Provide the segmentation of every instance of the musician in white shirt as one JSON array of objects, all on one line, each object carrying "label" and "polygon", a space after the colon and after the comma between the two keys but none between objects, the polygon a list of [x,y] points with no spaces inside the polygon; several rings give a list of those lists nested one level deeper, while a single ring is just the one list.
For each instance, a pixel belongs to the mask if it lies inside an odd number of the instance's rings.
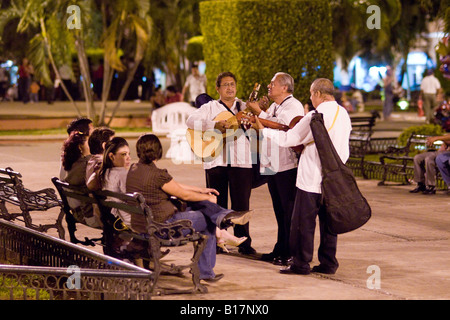
[{"label": "musician in white shirt", "polygon": [[[291,257],[289,247],[289,237],[290,225],[296,190],[295,184],[296,180],[298,158],[296,153],[290,148],[277,145],[272,146],[272,141],[268,139],[266,147],[260,149],[262,158],[261,163],[262,169],[269,168],[276,173],[268,176],[268,186],[278,226],[278,230],[277,241],[271,253],[263,254],[261,259],[279,265],[286,265]],[[287,73],[279,72],[274,75],[268,87],[268,96],[273,102],[266,111],[261,110],[258,102],[248,102],[247,107],[256,115],[260,118],[283,124],[289,126],[294,118],[300,116],[304,116],[304,108],[300,101],[293,97],[294,85],[294,79]]]},{"label": "musician in white shirt", "polygon": [[[252,163],[251,144],[242,130],[242,134],[238,135],[236,141],[233,137],[224,141],[223,148],[217,157],[212,160],[202,163],[205,170],[207,188],[216,189],[219,193],[217,199],[217,203],[224,208],[228,208],[228,193],[230,191],[231,209],[237,211],[244,211],[249,210],[252,185]],[[206,131],[215,129],[223,133],[230,127],[225,120],[218,121],[214,120],[220,113],[228,111],[235,114],[246,108],[245,103],[236,97],[236,78],[230,71],[219,74],[216,80],[216,89],[220,97],[219,100],[213,100],[203,104],[200,108],[190,115],[186,122],[187,127],[191,129]],[[247,240],[239,246],[239,252],[243,254],[255,254],[256,252],[251,246],[251,238],[249,232],[249,223],[242,225],[235,225],[233,234],[237,237],[247,237]]]},{"label": "musician in white shirt", "polygon": [[[337,236],[327,230],[325,219],[325,208],[321,203],[321,184],[322,178],[320,161],[310,127],[310,123],[312,112],[308,112],[291,130],[284,132],[266,128],[262,130],[264,136],[278,141],[281,146],[289,147],[301,144],[305,146],[300,158],[296,182],[297,190],[291,224],[290,247],[293,258],[293,264],[280,270],[281,273],[296,274],[308,274],[312,271],[321,273],[334,274],[339,266],[336,256]],[[351,124],[349,116],[346,110],[336,102],[333,95],[334,91],[333,83],[327,79],[320,78],[313,82],[310,89],[312,103],[318,112],[323,114],[324,122],[334,146],[341,159],[345,163],[349,156],[349,137],[351,130]],[[320,264],[310,269],[314,248],[314,234],[317,214],[319,216],[320,228],[320,243],[318,254]],[[258,120],[256,125],[258,129],[264,128]]]},{"label": "musician in white shirt", "polygon": [[441,91],[441,86],[439,80],[435,77],[432,69],[427,71],[427,76],[424,77],[421,83],[421,94],[423,102],[423,107],[427,122],[428,123],[433,123],[433,119],[434,109],[436,106],[437,94]]}]

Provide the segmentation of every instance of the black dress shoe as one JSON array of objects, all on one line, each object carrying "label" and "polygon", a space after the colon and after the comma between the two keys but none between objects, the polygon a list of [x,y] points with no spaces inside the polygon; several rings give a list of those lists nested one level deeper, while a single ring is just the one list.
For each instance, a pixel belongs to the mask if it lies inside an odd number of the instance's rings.
[{"label": "black dress shoe", "polygon": [[214,278],[210,278],[202,279],[201,280],[208,282],[216,282],[220,280],[224,277],[224,274],[216,274]]},{"label": "black dress shoe", "polygon": [[242,246],[238,247],[238,252],[244,255],[254,255],[256,254],[256,250],[250,246],[245,246],[241,247]]},{"label": "black dress shoe", "polygon": [[424,184],[420,183],[419,183],[415,189],[408,191],[411,193],[417,193],[422,192],[426,190],[426,186]]},{"label": "black dress shoe", "polygon": [[271,253],[262,254],[260,260],[268,262],[273,262],[275,258],[276,260],[277,255],[275,253],[271,252]]},{"label": "black dress shoe", "polygon": [[289,266],[293,263],[292,258],[286,258],[278,257],[272,260],[274,261],[272,262],[274,265],[283,266]]},{"label": "black dress shoe", "polygon": [[319,266],[314,266],[311,270],[311,272],[317,273],[328,274],[335,274],[337,269],[327,267],[322,265],[317,265]]},{"label": "black dress shoe", "polygon": [[425,190],[421,193],[426,194],[435,194],[436,192],[436,190],[435,186],[427,186]]},{"label": "black dress shoe", "polygon": [[289,266],[287,266],[280,269],[280,273],[283,274],[295,274],[306,275],[310,274],[311,270],[309,268],[307,269],[299,268],[293,265]]}]

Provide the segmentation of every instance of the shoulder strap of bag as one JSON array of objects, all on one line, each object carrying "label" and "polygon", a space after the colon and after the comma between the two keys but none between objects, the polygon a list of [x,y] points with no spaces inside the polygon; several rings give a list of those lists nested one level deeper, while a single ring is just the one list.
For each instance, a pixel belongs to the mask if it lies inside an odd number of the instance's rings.
[{"label": "shoulder strap of bag", "polygon": [[[338,107],[340,106],[337,106],[337,110],[331,126],[330,127],[327,131],[330,132],[332,128],[333,128],[339,113],[340,108]],[[314,142],[314,140],[312,140],[312,141],[306,144],[307,145],[313,144]],[[317,108],[314,113],[317,114],[318,114]]]},{"label": "shoulder strap of bag", "polygon": [[321,163],[323,173],[338,170],[343,164],[336,150],[335,149],[327,130],[324,125],[323,116],[321,113],[316,112],[312,116],[310,125]]},{"label": "shoulder strap of bag", "polygon": [[[228,111],[234,115],[236,114],[223,102],[224,101],[219,100],[219,103],[223,105],[227,110]],[[238,101],[236,101],[236,107],[239,112],[240,110],[240,102]]]}]

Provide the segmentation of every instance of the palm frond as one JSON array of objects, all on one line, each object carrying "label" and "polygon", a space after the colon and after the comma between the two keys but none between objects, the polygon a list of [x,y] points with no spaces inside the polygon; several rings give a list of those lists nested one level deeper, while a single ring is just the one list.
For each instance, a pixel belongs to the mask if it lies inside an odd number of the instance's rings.
[{"label": "palm frond", "polygon": [[34,75],[36,80],[39,81],[47,86],[52,84],[52,81],[50,75],[47,56],[47,51],[43,35],[40,33],[34,36],[30,41],[27,56],[34,68]]},{"label": "palm frond", "polygon": [[124,71],[125,67],[121,61],[118,53],[119,51],[117,47],[117,35],[119,27],[121,20],[121,16],[115,18],[105,32],[105,36],[102,42],[105,52],[105,59],[113,69],[120,71]]}]

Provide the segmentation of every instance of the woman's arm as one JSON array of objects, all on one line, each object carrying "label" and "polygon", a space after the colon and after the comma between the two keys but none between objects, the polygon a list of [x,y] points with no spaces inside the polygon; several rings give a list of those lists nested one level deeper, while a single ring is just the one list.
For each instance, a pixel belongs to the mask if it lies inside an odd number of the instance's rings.
[{"label": "woman's arm", "polygon": [[208,194],[213,193],[211,194],[219,195],[219,192],[215,189],[211,188],[207,188],[194,186],[182,184],[178,182],[178,185],[184,189],[196,192]]},{"label": "woman's arm", "polygon": [[101,188],[101,184],[98,173],[97,172],[93,172],[89,178],[86,184],[89,190],[94,190],[92,191],[100,190]]},{"label": "woman's arm", "polygon": [[[162,190],[168,194],[176,197],[182,200],[187,201],[202,201],[206,200],[211,202],[216,203],[217,201],[216,195],[209,193],[204,193],[197,191],[195,191],[189,188],[185,188],[181,185],[172,179],[172,180],[162,186]],[[202,188],[206,190],[208,188]],[[193,186],[188,186],[191,187]]]}]

